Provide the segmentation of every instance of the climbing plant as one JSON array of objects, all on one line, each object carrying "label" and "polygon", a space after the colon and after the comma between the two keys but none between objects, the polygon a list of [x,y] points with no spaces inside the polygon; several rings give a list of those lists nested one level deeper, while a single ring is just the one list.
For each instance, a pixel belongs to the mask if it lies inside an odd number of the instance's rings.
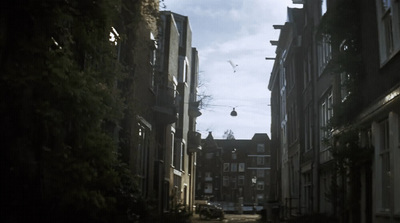
[{"label": "climbing plant", "polygon": [[317,36],[329,35],[333,53],[332,60],[327,68],[332,75],[339,75],[335,80],[340,80],[341,85],[338,92],[345,88],[347,96],[335,101],[333,109],[333,116],[327,128],[328,132],[333,133],[325,141],[330,147],[334,162],[334,167],[332,176],[330,192],[326,196],[333,204],[342,222],[347,222],[351,218],[353,222],[358,222],[360,214],[360,199],[361,195],[359,189],[361,185],[360,176],[362,166],[372,157],[372,148],[360,147],[360,130],[353,126],[355,117],[359,112],[359,108],[362,106],[360,83],[363,77],[363,63],[361,55],[360,4],[360,0],[340,0],[334,2],[333,7],[329,9],[323,17],[317,32]]},{"label": "climbing plant", "polygon": [[[118,215],[127,218],[127,209],[132,217],[142,215],[145,211],[132,212],[134,203],[139,207],[144,207],[137,185],[127,166],[120,160],[118,146],[114,131],[124,114],[126,104],[117,85],[127,78],[128,64],[120,62],[116,45],[109,40],[113,25],[120,25],[120,38],[127,40],[127,30],[133,32],[140,16],[138,5],[142,1],[102,0],[22,0],[20,1],[1,1],[0,6],[0,118],[2,178],[0,218],[2,222],[44,221],[53,222],[109,222],[110,218],[115,222]],[[134,16],[120,23],[124,11]]]}]

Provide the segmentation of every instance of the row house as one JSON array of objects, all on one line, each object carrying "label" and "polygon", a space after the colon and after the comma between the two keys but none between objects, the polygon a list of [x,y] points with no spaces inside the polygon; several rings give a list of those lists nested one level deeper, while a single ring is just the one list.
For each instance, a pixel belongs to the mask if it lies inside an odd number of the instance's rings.
[{"label": "row house", "polygon": [[299,215],[322,213],[335,218],[340,222],[400,222],[400,167],[396,162],[400,157],[400,124],[399,120],[400,108],[400,28],[399,23],[400,3],[395,0],[344,1],[340,0],[297,0],[292,2],[302,4],[302,8],[288,8],[288,21],[283,25],[275,25],[274,28],[280,30],[279,40],[270,42],[276,47],[276,56],[268,87],[271,92],[271,103],[272,119],[271,128],[272,182],[269,202],[279,207],[279,211],[269,216],[273,220],[293,218]]},{"label": "row house", "polygon": [[162,84],[159,85],[160,93],[158,94],[162,97],[168,96],[171,101],[169,105],[174,107],[168,107],[167,116],[170,117],[161,127],[159,136],[164,147],[161,149],[165,153],[161,156],[163,161],[163,176],[162,180],[164,201],[166,202],[163,206],[163,211],[167,211],[180,205],[186,206],[189,211],[193,211],[194,199],[194,189],[196,162],[196,153],[201,151],[201,134],[196,131],[196,118],[201,115],[197,98],[197,91],[199,67],[198,51],[192,47],[191,42],[192,35],[188,17],[164,10],[161,14],[160,43],[160,80]]},{"label": "row house", "polygon": [[240,206],[263,206],[266,202],[268,198],[270,185],[270,166],[271,160],[269,138],[267,134],[256,133],[251,140],[221,139],[214,139],[211,132],[202,142],[202,151],[198,156],[197,164],[196,199],[201,200],[209,200],[221,204],[228,211],[241,211]]},{"label": "row house", "polygon": [[[144,197],[155,201],[159,214],[166,213],[178,207],[185,207],[187,211],[193,211],[194,197],[194,186],[196,158],[196,153],[201,150],[201,135],[196,130],[196,118],[201,115],[197,98],[197,90],[199,65],[198,52],[192,45],[191,39],[192,35],[188,17],[167,11],[158,12],[158,1],[147,0],[134,4],[141,4],[143,19],[139,22],[137,30],[122,30],[125,26],[116,25],[113,36],[117,36],[119,30],[127,34],[127,40],[118,42],[119,58],[123,63],[128,64],[130,80],[118,85],[126,98],[128,106],[125,116],[118,132],[122,158],[128,164],[130,169],[138,181],[140,190]],[[157,14],[152,14],[153,10],[157,10]],[[154,9],[149,11],[149,7]]]}]

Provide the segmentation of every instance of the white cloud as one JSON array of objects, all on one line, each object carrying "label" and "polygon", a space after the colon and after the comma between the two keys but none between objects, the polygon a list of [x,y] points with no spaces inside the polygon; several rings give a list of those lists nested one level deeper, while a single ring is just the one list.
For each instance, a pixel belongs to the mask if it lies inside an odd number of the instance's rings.
[{"label": "white cloud", "polygon": [[[270,134],[270,93],[267,88],[270,75],[274,61],[266,61],[264,57],[275,57],[275,47],[271,46],[269,41],[278,39],[279,31],[272,29],[274,24],[283,24],[286,20],[287,6],[292,4],[290,0],[200,0],[166,0],[167,10],[175,12],[189,17],[192,30],[192,44],[199,52],[201,82],[206,83],[202,90],[213,97],[209,107],[203,109],[202,114],[197,121],[197,128],[205,138],[210,130],[215,138],[221,138],[225,130],[230,129],[234,132],[236,138],[249,139],[256,133],[262,132]],[[239,65],[235,74],[228,60],[232,60]],[[234,106],[239,116],[235,117],[229,116]]]}]

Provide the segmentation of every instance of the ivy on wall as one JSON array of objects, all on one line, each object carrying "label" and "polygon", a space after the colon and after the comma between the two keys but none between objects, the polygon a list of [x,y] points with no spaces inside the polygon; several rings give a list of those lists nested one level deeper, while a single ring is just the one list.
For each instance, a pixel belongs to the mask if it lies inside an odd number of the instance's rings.
[{"label": "ivy on wall", "polygon": [[338,75],[335,80],[340,80],[341,85],[338,94],[343,88],[347,93],[346,97],[340,100],[336,100],[333,109],[333,116],[326,130],[332,133],[329,139],[323,140],[330,145],[334,163],[334,167],[331,187],[327,197],[333,204],[337,215],[340,219],[340,222],[359,222],[360,211],[360,173],[362,166],[371,159],[373,148],[360,147],[360,130],[353,126],[354,120],[359,113],[362,102],[360,99],[360,90],[359,85],[360,81],[363,77],[363,62],[361,56],[361,50],[360,9],[359,4],[363,3],[358,0],[339,0],[332,2],[333,4],[322,18],[317,31],[317,36],[329,35],[333,51],[332,60],[326,69],[333,75]]}]

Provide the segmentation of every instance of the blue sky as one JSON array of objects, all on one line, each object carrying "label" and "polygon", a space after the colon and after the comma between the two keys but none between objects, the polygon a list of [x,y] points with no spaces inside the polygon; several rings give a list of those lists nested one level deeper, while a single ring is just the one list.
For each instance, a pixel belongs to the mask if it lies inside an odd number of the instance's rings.
[{"label": "blue sky", "polygon": [[[226,130],[232,130],[236,139],[251,139],[255,133],[266,133],[270,136],[271,115],[270,108],[270,92],[267,87],[273,64],[273,60],[265,60],[265,57],[275,57],[275,47],[270,45],[270,40],[277,40],[279,36],[279,30],[274,30],[273,25],[285,24],[287,16],[287,7],[301,7],[301,5],[293,5],[291,0],[165,0],[166,10],[188,16],[192,31],[192,46],[197,48],[199,55],[200,85],[199,93],[209,95],[213,98],[201,109],[202,115],[197,120],[197,131],[201,133],[203,138],[207,136],[209,131],[212,131],[214,138],[221,138]],[[234,106],[238,114],[235,118],[229,115]],[[229,61],[230,60],[238,65],[235,72]]]}]

